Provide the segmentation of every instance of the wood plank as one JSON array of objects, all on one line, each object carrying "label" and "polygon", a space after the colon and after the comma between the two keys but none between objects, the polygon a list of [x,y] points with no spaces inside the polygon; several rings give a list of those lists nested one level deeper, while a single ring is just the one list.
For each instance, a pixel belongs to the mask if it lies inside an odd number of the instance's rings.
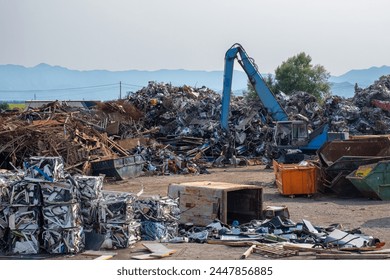
[{"label": "wood plank", "polygon": [[240,259],[245,259],[249,257],[252,253],[254,249],[256,246],[257,245],[253,245],[247,249],[241,256]]},{"label": "wood plank", "polygon": [[117,254],[116,252],[106,251],[99,251],[87,250],[87,251],[80,253],[83,255],[90,256],[94,256],[109,255],[116,256]]},{"label": "wood plank", "polygon": [[390,249],[381,249],[383,250],[378,250],[365,252],[361,252],[362,255],[378,254],[390,254]]},{"label": "wood plank", "polygon": [[260,242],[256,241],[226,241],[220,240],[214,239],[216,240],[211,239],[206,241],[208,242],[206,243],[210,244],[223,245],[235,247],[244,247],[251,246],[256,244],[260,244]]},{"label": "wood plank", "polygon": [[159,258],[155,256],[151,256],[151,254],[141,254],[143,255],[139,255],[131,256],[132,259],[143,260],[148,260],[159,259]]},{"label": "wood plank", "polygon": [[316,259],[344,259],[353,260],[364,259],[362,260],[369,259],[385,259],[390,258],[390,254],[317,254],[316,257]]},{"label": "wood plank", "polygon": [[[312,248],[313,245],[311,244],[302,244],[296,245],[288,244],[284,244],[283,247],[284,248],[288,250],[295,250],[301,252],[307,252],[324,253],[343,254],[351,254],[351,252],[335,250],[330,249],[318,248]],[[305,246],[305,245],[309,245],[310,246]]]},{"label": "wood plank", "polygon": [[98,257],[93,260],[107,260],[113,258],[113,255],[102,255]]},{"label": "wood plank", "polygon": [[158,252],[154,252],[150,254],[151,256],[160,258],[167,257],[168,257],[176,252],[176,250],[172,250],[170,251]]},{"label": "wood plank", "polygon": [[150,251],[153,253],[149,254],[154,257],[160,257],[160,258],[169,256],[176,252],[176,250],[168,249],[167,247],[160,243],[142,243],[142,245]]},{"label": "wood plank", "polygon": [[264,244],[258,244],[260,245],[256,245],[256,246],[253,250],[254,253],[265,254],[270,255],[270,257],[286,257],[296,255],[298,255],[298,251],[284,249],[284,247],[278,244],[270,244],[272,245]]}]

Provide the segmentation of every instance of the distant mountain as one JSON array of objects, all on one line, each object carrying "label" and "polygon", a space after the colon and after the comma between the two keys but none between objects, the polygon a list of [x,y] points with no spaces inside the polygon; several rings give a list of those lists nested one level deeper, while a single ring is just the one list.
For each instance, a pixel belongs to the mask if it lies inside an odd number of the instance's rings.
[{"label": "distant mountain", "polygon": [[336,95],[348,98],[354,96],[354,84],[353,84],[349,82],[342,82],[338,83],[332,82],[331,85],[331,91],[333,95]]},{"label": "distant mountain", "polygon": [[382,66],[380,67],[372,67],[368,69],[351,70],[340,76],[332,76],[329,80],[332,84],[332,90],[333,94],[348,97],[352,97],[354,94],[354,87],[356,82],[360,88],[364,88],[368,87],[381,77],[381,76],[390,74],[390,66]]},{"label": "distant mountain", "polygon": [[[16,65],[0,65],[0,100],[30,100],[28,99],[51,100],[56,99],[60,100],[79,99],[107,100],[118,99],[120,92],[119,82],[122,82],[122,97],[129,91],[135,92],[145,86],[151,81],[170,83],[176,86],[188,85],[194,87],[199,87],[206,86],[216,91],[221,91],[223,82],[223,71],[205,71],[175,70],[141,71],[136,70],[120,71],[95,70],[87,71],[72,70],[58,66],[51,66],[43,63],[33,67],[27,67]],[[240,92],[242,88],[246,88],[247,78],[245,72],[234,70],[234,76],[232,90]]]},{"label": "distant mountain", "polygon": [[[143,71],[134,70],[120,71],[94,70],[84,71],[72,70],[59,66],[53,66],[43,63],[33,67],[27,67],[16,65],[0,65],[0,101],[39,99],[37,100],[108,100],[117,99],[120,94],[119,82],[121,82],[121,94],[123,98],[127,92],[134,92],[147,85],[151,81],[170,83],[176,86],[188,85],[194,87],[200,87],[205,86],[218,92],[222,92],[223,78],[223,71],[211,71],[171,70]],[[369,86],[382,75],[390,74],[390,66],[372,67],[368,69],[352,70],[340,76],[332,76],[330,80],[333,94],[348,97],[353,96],[355,82],[362,88]],[[240,95],[247,87],[247,76],[243,71],[235,70],[233,80],[232,90],[235,95]]]}]

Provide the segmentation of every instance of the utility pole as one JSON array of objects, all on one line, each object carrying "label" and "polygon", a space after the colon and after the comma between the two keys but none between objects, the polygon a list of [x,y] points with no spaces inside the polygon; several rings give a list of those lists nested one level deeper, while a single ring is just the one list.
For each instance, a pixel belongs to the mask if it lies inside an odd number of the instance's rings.
[{"label": "utility pole", "polygon": [[121,88],[122,90],[121,84],[121,80],[119,84],[120,86],[120,90],[119,99],[121,99],[121,90],[122,92]]}]

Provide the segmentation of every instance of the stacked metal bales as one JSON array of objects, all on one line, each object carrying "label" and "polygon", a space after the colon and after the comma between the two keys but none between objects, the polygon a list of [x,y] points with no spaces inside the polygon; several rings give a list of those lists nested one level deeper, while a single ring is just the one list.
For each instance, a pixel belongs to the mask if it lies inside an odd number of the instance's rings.
[{"label": "stacked metal bales", "polygon": [[72,177],[64,171],[63,159],[59,157],[32,157],[24,162],[24,172],[12,178],[8,177],[2,180],[6,183],[2,185],[0,210],[0,222],[1,226],[0,239],[1,249],[7,253],[16,254],[37,254],[41,252],[46,252],[51,254],[62,253],[78,253],[84,249],[84,237],[82,216],[80,214],[80,200],[76,184]]},{"label": "stacked metal bales", "polygon": [[11,190],[9,202],[9,206],[4,209],[4,215],[8,221],[8,229],[9,229],[6,240],[7,240],[7,248],[9,252],[17,254],[36,254],[40,252],[40,242],[39,242],[41,230],[41,212],[42,202],[40,194],[40,184],[38,183],[24,180],[16,183],[11,186]]},{"label": "stacked metal bales", "polygon": [[48,253],[78,253],[84,249],[84,239],[83,224],[80,207],[80,202],[76,186],[72,179],[65,182],[43,183],[41,187],[42,189],[43,204],[42,208],[43,218],[43,231],[42,236],[43,242],[43,246]]}]

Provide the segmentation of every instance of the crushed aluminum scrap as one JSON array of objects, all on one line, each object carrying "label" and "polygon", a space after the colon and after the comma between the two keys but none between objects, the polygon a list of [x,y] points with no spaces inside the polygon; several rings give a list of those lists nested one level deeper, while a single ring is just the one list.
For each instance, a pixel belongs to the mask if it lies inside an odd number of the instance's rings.
[{"label": "crushed aluminum scrap", "polygon": [[42,233],[43,245],[44,249],[50,254],[69,254],[67,253],[75,254],[83,251],[85,246],[85,236],[82,227],[76,227],[72,228],[48,229],[44,229]]},{"label": "crushed aluminum scrap", "polygon": [[126,248],[130,246],[140,239],[140,225],[134,218],[134,205],[137,195],[126,192],[109,191],[101,190],[101,199],[98,200],[97,209],[97,221],[94,222],[98,227],[97,231],[93,231],[105,237],[101,247],[102,248],[109,249],[122,248]]},{"label": "crushed aluminum scrap", "polygon": [[51,230],[60,229],[66,229],[80,227],[82,226],[82,217],[79,203],[74,203],[72,204],[60,204],[62,205],[57,204],[43,207],[42,209],[43,215],[43,224],[46,229],[53,229]]},{"label": "crushed aluminum scrap", "polygon": [[102,191],[103,199],[100,201],[99,206],[98,215],[100,223],[120,224],[125,224],[131,222],[134,218],[134,202],[136,198],[133,194],[126,192]]},{"label": "crushed aluminum scrap", "polygon": [[43,248],[47,253],[76,253],[84,250],[84,236],[80,211],[79,195],[74,180],[64,171],[63,160],[59,157],[37,157],[28,159],[25,164],[25,174],[8,186],[9,191],[2,193],[1,207],[2,249],[8,253],[19,254],[39,254]]},{"label": "crushed aluminum scrap", "polygon": [[176,237],[178,233],[178,228],[180,217],[180,211],[178,201],[178,199],[174,199],[167,197],[163,197],[155,196],[157,197],[139,198],[135,203],[135,218],[141,221],[141,236],[143,240],[156,240],[164,242]]},{"label": "crushed aluminum scrap", "polygon": [[24,162],[25,172],[25,178],[31,178],[42,179],[46,181],[50,181],[51,182],[61,180],[65,178],[64,171],[64,163],[62,157],[31,157],[26,161]]},{"label": "crushed aluminum scrap", "polygon": [[43,204],[47,205],[56,204],[63,204],[68,203],[70,204],[78,202],[79,198],[78,197],[78,191],[75,185],[72,181],[64,181],[58,182],[53,183],[49,182],[40,182]]},{"label": "crushed aluminum scrap", "polygon": [[82,201],[89,201],[93,200],[100,199],[102,194],[101,194],[103,186],[103,181],[104,177],[102,176],[88,176],[76,175],[75,174],[74,179],[76,181],[78,190],[80,193],[80,197]]},{"label": "crushed aluminum scrap", "polygon": [[39,183],[23,180],[21,181],[15,182],[11,187],[10,201],[10,205],[17,206],[22,206],[27,205],[36,206],[41,205],[42,201],[41,200],[41,192],[40,185]]},{"label": "crushed aluminum scrap", "polygon": [[93,229],[97,226],[98,222],[98,208],[99,202],[102,197],[103,182],[104,176],[90,176],[76,175],[73,177],[77,185],[78,190],[80,195],[81,205],[81,211],[83,219],[84,229],[89,231],[93,231]]},{"label": "crushed aluminum scrap", "polygon": [[136,242],[140,240],[140,225],[137,221],[133,220],[128,223],[100,223],[99,233],[105,236],[105,239],[101,247],[101,248],[110,249],[127,248]]},{"label": "crushed aluminum scrap", "polygon": [[25,166],[29,166],[23,175],[14,180],[15,176],[1,176],[2,188],[0,210],[0,249],[5,252],[19,254],[39,254],[43,248],[45,252],[52,254],[77,253],[83,251],[85,247],[84,225],[88,230],[98,230],[111,238],[111,243],[116,248],[125,248],[139,239],[139,231],[140,225],[133,219],[134,213],[132,206],[136,197],[130,193],[102,192],[103,176],[71,176],[65,172],[62,158],[46,157],[33,158],[29,158]]}]

